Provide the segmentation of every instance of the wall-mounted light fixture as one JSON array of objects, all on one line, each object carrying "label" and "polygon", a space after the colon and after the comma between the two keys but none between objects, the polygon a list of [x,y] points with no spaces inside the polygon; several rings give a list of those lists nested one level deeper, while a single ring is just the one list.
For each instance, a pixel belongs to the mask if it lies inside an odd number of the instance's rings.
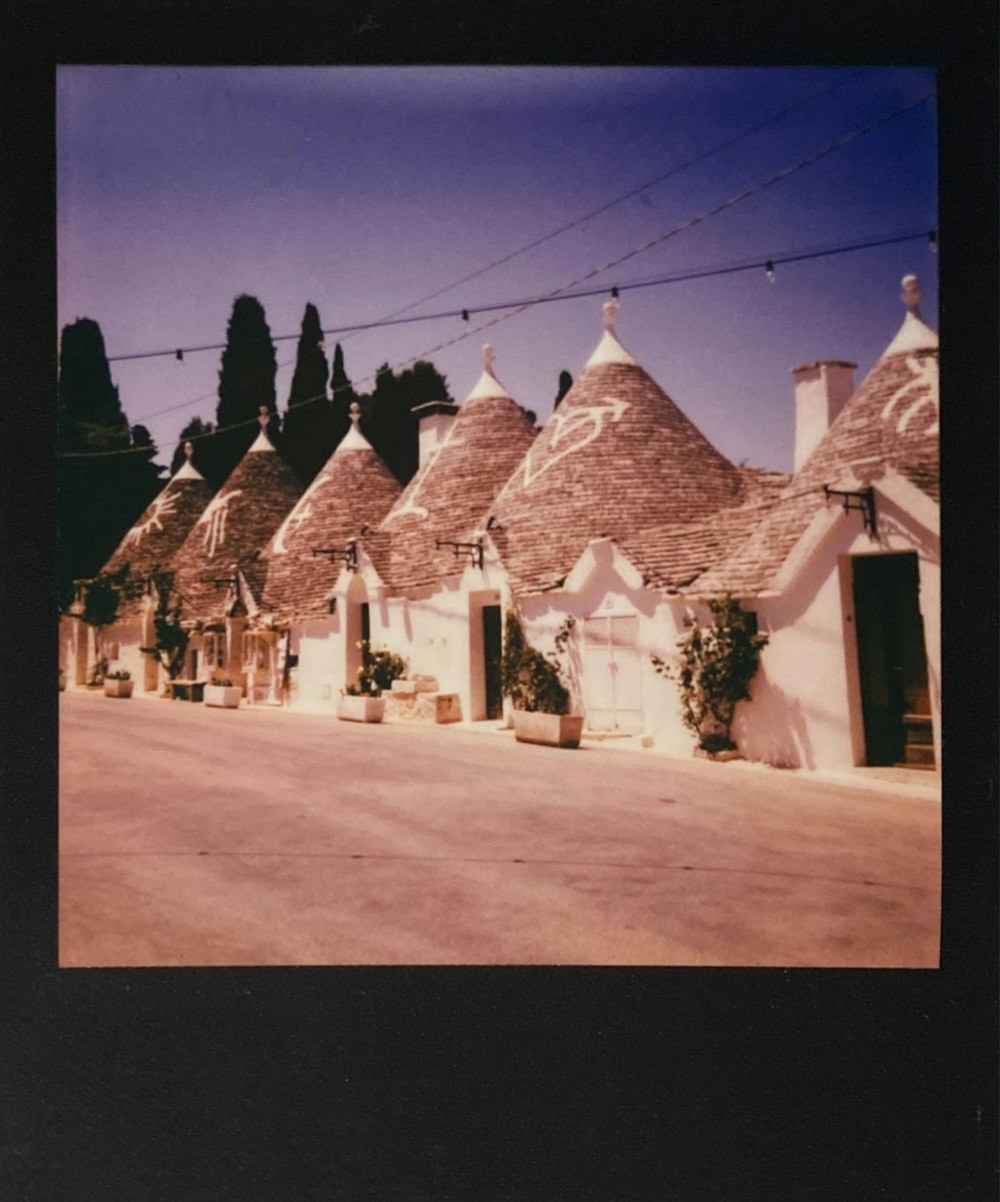
[{"label": "wall-mounted light fixture", "polygon": [[436,548],[451,547],[455,558],[460,558],[462,551],[468,551],[472,566],[481,570],[484,564],[484,549],[481,541],[471,542],[465,542],[437,539],[435,543]]},{"label": "wall-mounted light fixture", "polygon": [[312,556],[325,555],[333,562],[340,560],[344,562],[349,571],[356,571],[358,566],[357,553],[357,545],[355,541],[350,541],[345,548],[312,548]]},{"label": "wall-mounted light fixture", "polygon": [[873,538],[876,534],[876,515],[874,489],[870,486],[861,490],[837,490],[823,485],[824,496],[827,501],[832,497],[842,498],[844,511],[856,510],[862,512],[865,529]]}]

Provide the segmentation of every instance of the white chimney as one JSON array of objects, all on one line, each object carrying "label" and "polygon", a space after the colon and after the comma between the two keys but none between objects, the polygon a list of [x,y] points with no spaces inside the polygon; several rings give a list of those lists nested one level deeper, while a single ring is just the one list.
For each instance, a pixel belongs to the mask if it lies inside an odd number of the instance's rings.
[{"label": "white chimney", "polygon": [[857,364],[841,361],[820,361],[791,369],[795,384],[796,422],[794,458],[794,472],[798,471],[815,448],[854,391],[853,374]]},{"label": "white chimney", "polygon": [[419,423],[419,466],[423,466],[438,449],[445,438],[460,408],[455,404],[443,401],[431,401],[414,407],[412,411],[417,416]]}]

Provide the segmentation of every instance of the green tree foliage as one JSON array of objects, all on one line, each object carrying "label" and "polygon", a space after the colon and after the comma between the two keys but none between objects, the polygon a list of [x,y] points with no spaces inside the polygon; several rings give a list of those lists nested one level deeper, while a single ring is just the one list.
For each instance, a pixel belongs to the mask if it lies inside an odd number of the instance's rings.
[{"label": "green tree foliage", "polygon": [[155,464],[156,448],[144,426],[131,429],[112,380],[100,326],[86,317],[62,329],[58,388],[59,512],[59,582],[61,603],[68,606],[73,596],[73,580],[95,578],[134,521],[162,487],[161,468]]},{"label": "green tree foliage", "polygon": [[81,604],[76,616],[82,621],[95,629],[98,660],[92,667],[88,683],[100,685],[106,674],[107,662],[102,653],[100,634],[116,620],[122,590],[130,573],[127,565],[113,573],[102,572],[93,578],[81,584]]},{"label": "green tree foliage", "polygon": [[739,601],[726,594],[711,599],[708,604],[714,622],[704,627],[692,614],[685,617],[686,634],[678,643],[679,652],[677,665],[670,665],[658,657],[652,657],[653,666],[659,674],[676,681],[680,691],[683,722],[698,739],[700,747],[710,751],[735,749],[731,729],[737,703],[750,699],[750,684],[759,667],[760,653],[769,641],[768,636],[756,633],[754,615],[743,611]]},{"label": "green tree foliage", "polygon": [[276,404],[275,380],[277,367],[275,349],[262,305],[255,297],[244,294],[236,298],[227,329],[227,341],[221,360],[216,417],[216,432],[211,441],[212,473],[222,484],[259,434],[259,427],[256,421],[260,407],[265,407],[273,416],[268,426],[268,435],[277,446],[279,431]]},{"label": "green tree foliage", "polygon": [[503,645],[501,660],[501,686],[504,694],[510,698],[515,709],[526,711],[563,715],[569,713],[570,693],[564,682],[559,656],[565,652],[573,621],[569,618],[556,639],[556,654],[546,656],[527,643],[519,615],[512,606],[505,613]]},{"label": "green tree foliage", "polygon": [[334,352],[330,382],[332,396],[331,401],[331,444],[333,448],[337,446],[350,428],[350,406],[358,400],[345,368],[342,346],[337,342]]},{"label": "green tree foliage", "polygon": [[189,633],[182,625],[182,612],[180,602],[171,605],[172,573],[154,573],[153,581],[157,597],[157,604],[154,616],[154,642],[151,646],[139,648],[142,652],[157,659],[167,672],[170,679],[174,680],[180,675],[190,639]]},{"label": "green tree foliage", "polygon": [[322,343],[323,335],[318,311],[315,305],[308,303],[305,309],[298,346],[295,370],[292,381],[283,426],[282,452],[305,484],[309,483],[328,459],[334,448],[330,404],[326,392],[329,370]]},{"label": "green tree foliage", "polygon": [[376,373],[376,386],[371,396],[358,398],[362,411],[361,427],[363,432],[385,463],[404,485],[417,471],[419,460],[419,418],[412,412],[414,407],[430,401],[451,401],[446,379],[430,362],[419,360],[396,376],[387,364],[383,364]]},{"label": "green tree foliage", "polygon": [[560,372],[557,395],[554,404],[554,409],[557,408],[565,396],[573,385],[573,377],[566,369]]}]

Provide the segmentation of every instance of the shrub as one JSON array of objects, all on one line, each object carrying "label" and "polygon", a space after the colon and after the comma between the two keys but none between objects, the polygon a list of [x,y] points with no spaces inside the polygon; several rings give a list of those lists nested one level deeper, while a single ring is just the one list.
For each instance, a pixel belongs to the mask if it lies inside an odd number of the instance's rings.
[{"label": "shrub", "polygon": [[182,670],[190,636],[182,624],[180,603],[170,606],[170,596],[173,579],[171,573],[157,573],[152,577],[157,596],[157,604],[153,621],[155,642],[151,646],[139,648],[142,652],[155,658],[166,670],[170,680],[176,679]]},{"label": "shrub", "polygon": [[680,650],[676,667],[657,657],[651,657],[658,674],[677,681],[681,697],[683,722],[699,739],[698,745],[708,751],[736,749],[731,737],[731,727],[737,702],[750,699],[750,684],[759,667],[760,653],[769,641],[768,636],[754,633],[752,615],[742,610],[740,602],[725,593],[708,601],[714,623],[703,627],[691,613],[685,617],[686,634],[677,644]]},{"label": "shrub", "polygon": [[104,673],[104,679],[114,681],[127,681],[131,679],[131,675],[129,671],[122,669]]},{"label": "shrub", "polygon": [[562,667],[559,657],[564,651],[574,623],[573,617],[568,617],[556,637],[556,653],[546,656],[527,643],[518,613],[513,607],[506,610],[501,665],[501,686],[504,694],[510,698],[516,710],[563,715],[570,711],[570,692],[564,681]]},{"label": "shrub", "polygon": [[362,641],[359,645],[362,652],[362,665],[358,670],[356,683],[348,685],[344,690],[347,695],[355,696],[360,695],[378,697],[383,691],[391,689],[392,682],[404,676],[407,668],[407,663],[403,658],[383,648],[374,651],[368,641]]}]

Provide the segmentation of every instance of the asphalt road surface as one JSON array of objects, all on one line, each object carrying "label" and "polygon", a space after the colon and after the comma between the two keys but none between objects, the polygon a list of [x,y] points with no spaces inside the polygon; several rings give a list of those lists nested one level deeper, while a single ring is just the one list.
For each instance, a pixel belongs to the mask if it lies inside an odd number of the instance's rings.
[{"label": "asphalt road surface", "polygon": [[920,790],[880,791],[742,763],[717,764],[599,746],[570,751],[515,743],[510,732],[401,724],[363,725],[269,709],[216,710],[192,703],[67,692],[60,697],[60,963],[65,966],[430,964],[538,964],[929,967],[938,964],[940,889],[940,802]]}]

